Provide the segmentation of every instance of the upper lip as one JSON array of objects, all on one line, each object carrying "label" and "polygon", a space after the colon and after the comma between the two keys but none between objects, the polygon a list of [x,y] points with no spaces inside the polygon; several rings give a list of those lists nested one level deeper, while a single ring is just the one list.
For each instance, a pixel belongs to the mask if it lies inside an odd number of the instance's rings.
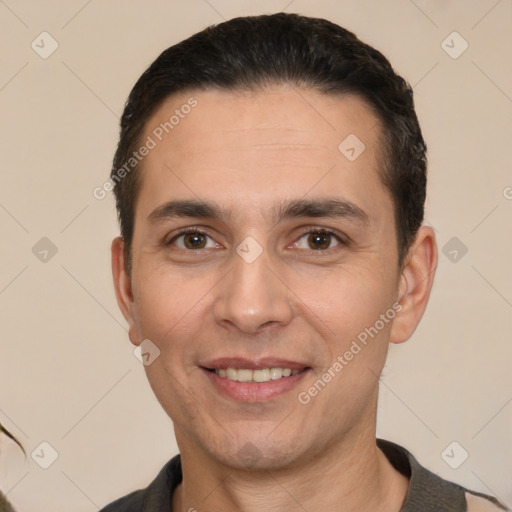
[{"label": "upper lip", "polygon": [[288,368],[292,370],[301,370],[308,367],[308,365],[304,363],[278,358],[269,357],[261,358],[228,357],[223,357],[208,361],[200,365],[205,368],[210,370],[231,368],[242,369],[250,369],[254,370],[268,368]]}]

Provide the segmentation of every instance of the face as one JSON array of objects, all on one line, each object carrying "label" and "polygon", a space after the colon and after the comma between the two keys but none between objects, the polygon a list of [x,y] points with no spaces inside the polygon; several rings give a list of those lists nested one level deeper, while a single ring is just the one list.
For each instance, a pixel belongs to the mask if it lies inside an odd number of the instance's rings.
[{"label": "face", "polygon": [[[363,101],[353,96],[329,96],[308,90],[297,91],[283,86],[256,93],[197,91],[169,98],[148,121],[144,140],[151,136],[157,143],[142,162],[142,183],[137,202],[132,251],[133,265],[130,277],[123,268],[121,240],[113,241],[114,276],[119,303],[129,323],[130,341],[157,347],[161,354],[146,367],[147,377],[160,403],[173,420],[180,451],[194,451],[231,467],[282,468],[299,463],[338,445],[344,439],[374,435],[378,379],[385,361],[389,341],[401,341],[413,331],[423,311],[411,315],[406,305],[398,304],[411,282],[399,268],[392,200],[379,178],[381,141],[379,121]],[[154,131],[192,97],[198,104],[158,141]]]}]

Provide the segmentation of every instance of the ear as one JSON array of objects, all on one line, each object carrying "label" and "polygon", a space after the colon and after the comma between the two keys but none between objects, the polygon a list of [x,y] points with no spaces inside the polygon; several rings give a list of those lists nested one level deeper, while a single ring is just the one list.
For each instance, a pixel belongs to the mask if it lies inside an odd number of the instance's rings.
[{"label": "ear", "polygon": [[113,278],[117,302],[122,313],[128,324],[129,330],[128,330],[130,341],[135,345],[139,345],[140,343],[134,315],[135,309],[135,305],[130,275],[128,273],[125,265],[124,248],[124,240],[120,237],[116,237],[113,241],[111,246],[112,264],[112,268]]},{"label": "ear", "polygon": [[391,332],[390,341],[394,343],[401,343],[409,339],[417,327],[425,311],[432,287],[438,260],[437,246],[434,231],[429,226],[422,226],[418,231],[414,242],[408,252],[401,272],[397,302],[401,305],[401,309],[397,310],[397,315],[394,320]]}]

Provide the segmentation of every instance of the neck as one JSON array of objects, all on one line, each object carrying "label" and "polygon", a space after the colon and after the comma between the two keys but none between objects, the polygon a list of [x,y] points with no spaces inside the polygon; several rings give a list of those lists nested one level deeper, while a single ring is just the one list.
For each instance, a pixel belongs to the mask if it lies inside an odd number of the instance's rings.
[{"label": "neck", "polygon": [[183,481],[173,495],[173,512],[183,512],[197,510],[201,512],[234,511],[248,512],[293,510],[313,512],[329,510],[339,510],[345,512],[364,512],[368,511],[399,512],[407,494],[408,479],[396,471],[376,445],[375,431],[360,434],[356,439],[348,435],[334,445],[326,448],[325,452],[289,468],[276,471],[259,470],[249,471],[233,469],[219,463],[186,442],[180,448],[183,473]]}]

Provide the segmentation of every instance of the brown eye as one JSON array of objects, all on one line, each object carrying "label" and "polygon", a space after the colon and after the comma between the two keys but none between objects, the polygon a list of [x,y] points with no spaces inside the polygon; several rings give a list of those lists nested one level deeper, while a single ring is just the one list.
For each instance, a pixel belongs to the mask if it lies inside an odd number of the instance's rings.
[{"label": "brown eye", "polygon": [[187,248],[192,249],[203,248],[206,243],[206,236],[200,233],[189,233],[184,235],[184,244]]},{"label": "brown eye", "polygon": [[304,234],[297,242],[297,246],[302,249],[311,249],[316,251],[320,251],[329,249],[335,246],[340,244],[340,239],[335,235],[327,231],[312,231]]},{"label": "brown eye", "polygon": [[308,238],[308,242],[311,248],[316,250],[321,249],[328,249],[331,241],[331,235],[327,233],[311,233]]},{"label": "brown eye", "polygon": [[174,237],[168,244],[171,245],[175,245],[181,249],[191,250],[214,248],[218,245],[205,233],[197,231],[188,231],[180,234]]}]

